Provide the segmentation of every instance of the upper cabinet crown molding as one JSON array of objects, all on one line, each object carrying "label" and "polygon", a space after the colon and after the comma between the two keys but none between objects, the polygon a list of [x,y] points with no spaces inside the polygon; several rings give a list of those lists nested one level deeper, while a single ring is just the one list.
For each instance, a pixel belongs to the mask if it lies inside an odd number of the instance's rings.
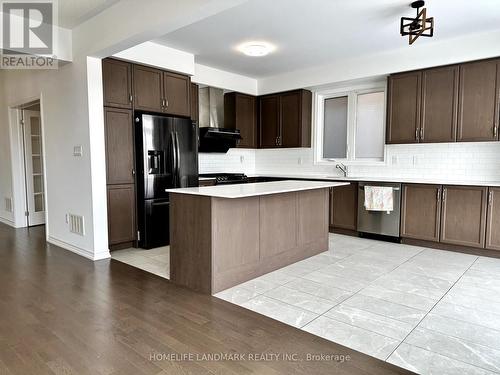
[{"label": "upper cabinet crown molding", "polygon": [[422,143],[466,141],[494,141],[499,139],[500,95],[500,60],[496,59],[473,62],[391,75],[388,80],[387,139],[387,144]]}]

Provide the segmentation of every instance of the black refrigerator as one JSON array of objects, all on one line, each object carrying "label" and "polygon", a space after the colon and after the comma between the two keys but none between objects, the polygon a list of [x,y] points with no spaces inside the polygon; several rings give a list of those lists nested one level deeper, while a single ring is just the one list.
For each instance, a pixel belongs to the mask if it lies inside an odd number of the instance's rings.
[{"label": "black refrigerator", "polygon": [[169,245],[169,195],[164,189],[198,186],[198,131],[197,124],[189,119],[154,115],[139,113],[135,113],[135,134],[136,156],[137,186],[137,201],[139,240],[139,247],[147,249]]}]

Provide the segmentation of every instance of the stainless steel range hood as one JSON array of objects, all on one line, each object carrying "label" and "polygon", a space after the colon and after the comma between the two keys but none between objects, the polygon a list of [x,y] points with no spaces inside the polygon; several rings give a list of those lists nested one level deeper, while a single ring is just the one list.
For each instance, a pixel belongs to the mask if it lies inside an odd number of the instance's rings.
[{"label": "stainless steel range hood", "polygon": [[241,138],[239,130],[235,129],[229,129],[224,127],[224,92],[221,88],[207,87],[199,87],[199,116],[200,138],[199,152],[226,152],[231,148],[236,147],[238,142]]},{"label": "stainless steel range hood", "polygon": [[199,92],[199,127],[203,127],[224,128],[224,91],[220,88],[208,87],[200,87]]}]

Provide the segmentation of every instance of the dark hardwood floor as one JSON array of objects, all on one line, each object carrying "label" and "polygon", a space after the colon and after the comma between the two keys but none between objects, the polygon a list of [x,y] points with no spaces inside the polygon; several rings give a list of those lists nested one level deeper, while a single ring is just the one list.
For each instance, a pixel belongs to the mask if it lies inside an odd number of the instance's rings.
[{"label": "dark hardwood floor", "polygon": [[[195,293],[173,285],[166,280],[114,260],[92,262],[55,246],[46,244],[44,227],[15,230],[0,223],[0,374],[135,374],[291,374],[386,374],[409,373],[398,368],[216,298]],[[273,360],[269,361],[211,361],[167,360],[170,353],[183,354],[225,353],[233,356],[237,354],[286,353],[303,358],[309,353],[351,356],[346,362]]]}]

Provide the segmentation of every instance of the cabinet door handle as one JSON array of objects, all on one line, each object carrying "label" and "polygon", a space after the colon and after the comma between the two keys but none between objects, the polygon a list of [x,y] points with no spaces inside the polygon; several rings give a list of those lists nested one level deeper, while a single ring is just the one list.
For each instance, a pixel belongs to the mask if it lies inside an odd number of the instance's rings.
[{"label": "cabinet door handle", "polygon": [[165,106],[168,107],[169,106],[169,102],[167,98],[165,101]]},{"label": "cabinet door handle", "polygon": [[496,138],[497,136],[497,128],[498,130],[496,123],[493,128],[493,137]]},{"label": "cabinet door handle", "polygon": [[129,96],[129,102],[132,103],[133,101],[133,96],[131,93]]},{"label": "cabinet door handle", "polygon": [[446,200],[447,193],[447,189],[445,187],[443,190],[443,195],[442,199],[444,203]]},{"label": "cabinet door handle", "polygon": [[415,140],[418,141],[419,139],[418,134],[419,136],[419,130],[420,129],[416,128],[415,133]]},{"label": "cabinet door handle", "polygon": [[441,196],[442,192],[441,188],[438,188],[437,191],[437,202],[440,202],[441,200]]},{"label": "cabinet door handle", "polygon": [[493,193],[491,190],[489,193],[488,200],[488,204],[491,206],[493,202]]},{"label": "cabinet door handle", "polygon": [[424,128],[422,128],[424,127],[420,128],[420,140],[424,140]]}]

